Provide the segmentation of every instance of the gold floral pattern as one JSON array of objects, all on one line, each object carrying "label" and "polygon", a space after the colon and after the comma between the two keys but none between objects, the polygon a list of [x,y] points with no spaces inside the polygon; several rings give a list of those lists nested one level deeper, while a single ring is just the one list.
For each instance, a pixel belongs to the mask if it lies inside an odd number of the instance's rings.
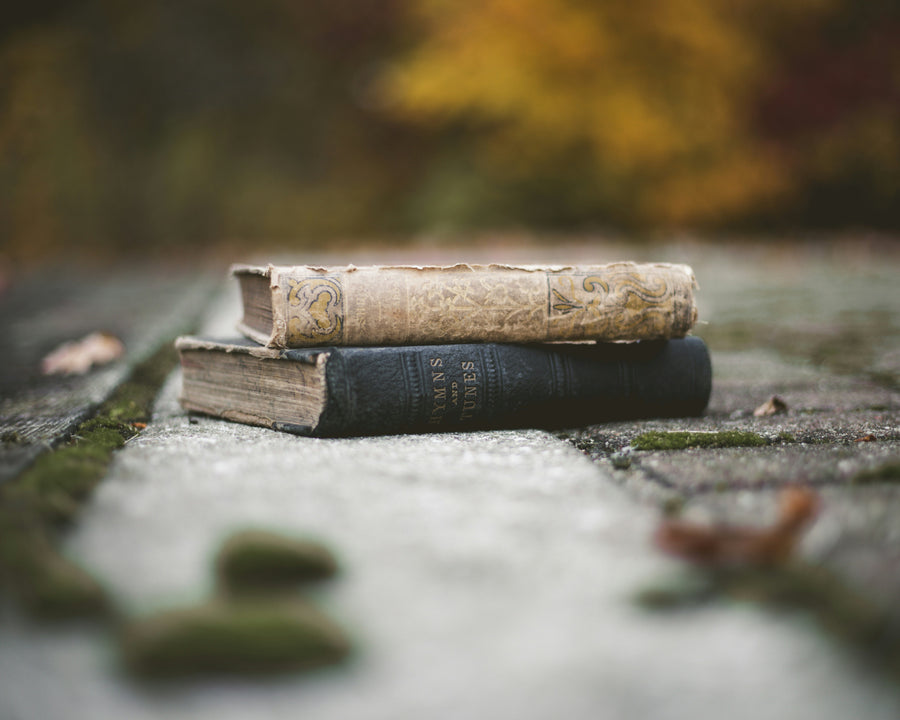
[{"label": "gold floral pattern", "polygon": [[288,292],[288,336],[290,344],[303,345],[312,343],[317,344],[338,344],[342,341],[343,327],[343,295],[340,283],[336,279],[322,276],[289,281],[290,288]]}]

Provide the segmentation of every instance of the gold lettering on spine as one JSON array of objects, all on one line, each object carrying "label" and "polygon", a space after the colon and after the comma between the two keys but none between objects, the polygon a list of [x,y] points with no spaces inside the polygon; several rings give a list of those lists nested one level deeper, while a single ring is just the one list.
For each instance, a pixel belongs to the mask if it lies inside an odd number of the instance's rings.
[{"label": "gold lettering on spine", "polygon": [[461,420],[471,419],[478,407],[478,375],[476,365],[474,361],[461,361],[460,368],[463,372],[462,378],[463,382],[463,399],[462,412],[460,416]]},{"label": "gold lettering on spine", "polygon": [[440,425],[446,412],[447,402],[447,391],[446,376],[444,371],[439,368],[443,368],[443,360],[439,357],[429,358],[429,366],[431,371],[432,404],[428,422],[429,425]]}]

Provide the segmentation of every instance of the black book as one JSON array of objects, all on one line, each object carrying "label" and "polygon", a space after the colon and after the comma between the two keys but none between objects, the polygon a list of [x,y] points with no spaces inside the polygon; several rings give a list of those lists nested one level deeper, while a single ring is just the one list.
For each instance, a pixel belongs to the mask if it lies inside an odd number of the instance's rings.
[{"label": "black book", "polygon": [[622,419],[699,415],[706,407],[711,391],[711,362],[705,345],[698,337],[629,343],[520,345],[495,343],[378,347],[335,347],[278,350],[241,339],[221,341],[185,336],[177,341],[183,370],[182,406],[191,411],[300,434],[324,437],[526,427],[561,428]]}]

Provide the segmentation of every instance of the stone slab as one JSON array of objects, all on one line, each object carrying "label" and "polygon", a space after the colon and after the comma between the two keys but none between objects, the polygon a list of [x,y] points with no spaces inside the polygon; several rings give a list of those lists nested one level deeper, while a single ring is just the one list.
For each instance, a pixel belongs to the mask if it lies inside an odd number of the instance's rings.
[{"label": "stone slab", "polygon": [[[333,547],[343,566],[339,579],[315,592],[314,599],[349,630],[358,652],[346,667],[301,678],[149,688],[122,677],[110,635],[78,629],[52,632],[25,626],[9,613],[0,627],[0,718],[241,718],[273,715],[310,718],[578,718],[649,716],[663,718],[894,718],[900,716],[900,695],[877,672],[828,638],[803,614],[769,614],[756,605],[726,601],[676,613],[654,613],[637,606],[635,594],[685,572],[679,563],[660,556],[649,540],[665,495],[687,495],[690,516],[763,524],[774,518],[774,477],[745,490],[712,491],[686,482],[710,463],[710,475],[730,471],[748,452],[722,451],[688,454],[647,453],[628,471],[612,469],[607,456],[645,429],[755,429],[774,434],[789,430],[823,440],[817,447],[753,451],[762,467],[786,468],[820,463],[823,481],[848,451],[861,466],[893,452],[892,438],[856,445],[851,436],[864,429],[896,427],[895,354],[897,265],[817,246],[802,251],[685,244],[638,250],[656,259],[691,262],[702,280],[701,314],[710,324],[716,387],[709,415],[703,419],[611,424],[595,430],[595,460],[552,435],[533,431],[315,441],[204,418],[194,423],[176,406],[177,375],[165,386],[151,427],[119,452],[109,474],[66,543],[66,551],[107,583],[128,615],[199,602],[212,593],[211,554],[228,531],[253,526],[315,537]],[[825,513],[806,540],[803,552],[843,568],[863,588],[888,595],[896,590],[873,580],[890,567],[899,498],[890,487],[857,489],[824,484]],[[824,353],[821,335],[834,325],[843,344],[857,326],[856,346],[866,351],[857,365]],[[758,421],[747,415],[773,392],[785,393],[794,413]],[[236,313],[232,296],[207,320],[206,333],[229,334]],[[764,325],[778,327],[771,346],[758,342]],[[780,345],[794,333],[804,342]]]},{"label": "stone slab", "polygon": [[178,380],[172,379],[152,426],[123,450],[66,546],[71,554],[107,583],[127,612],[139,614],[200,601],[211,592],[210,558],[220,540],[230,531],[252,525],[315,537],[331,546],[341,560],[341,576],[316,593],[315,600],[350,631],[359,653],[347,667],[305,678],[260,683],[199,684],[160,693],[121,679],[109,639],[70,632],[53,636],[5,626],[0,644],[0,717],[23,718],[36,711],[46,718],[151,717],[235,719],[270,714],[309,718],[485,717],[516,718],[624,716],[719,717],[724,706],[734,717],[817,718],[893,718],[900,709],[900,697],[801,618],[769,615],[751,606],[724,604],[693,613],[658,615],[639,608],[633,598],[642,589],[679,570],[677,564],[658,555],[648,542],[657,514],[630,501],[597,465],[568,445],[543,432],[527,431],[317,441],[209,419],[192,422],[173,404]]},{"label": "stone slab", "polygon": [[[175,335],[191,328],[222,278],[222,273],[196,272],[149,266],[144,268],[109,268],[104,272],[57,269],[16,279],[0,302],[0,357],[4,358],[0,380],[0,483],[14,477],[32,462],[36,456],[70,434],[128,376],[134,366]],[[80,339],[95,330],[110,332],[121,339],[127,350],[122,359],[78,376],[41,376],[40,359],[63,342]]]}]

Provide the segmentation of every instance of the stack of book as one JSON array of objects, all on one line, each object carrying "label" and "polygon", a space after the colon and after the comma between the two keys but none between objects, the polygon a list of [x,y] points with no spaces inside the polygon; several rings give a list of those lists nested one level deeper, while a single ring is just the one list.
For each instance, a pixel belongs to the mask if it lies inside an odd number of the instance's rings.
[{"label": "stack of book", "polygon": [[239,339],[178,338],[183,374],[182,405],[190,411],[311,436],[338,436],[517,427],[571,427],[616,419],[697,415],[705,409],[711,390],[711,363],[702,340],[687,335],[697,318],[694,274],[686,265],[616,263],[607,265],[571,267],[517,267],[502,265],[459,265],[443,267],[267,267],[235,266],[233,272],[240,284],[243,307]]}]

